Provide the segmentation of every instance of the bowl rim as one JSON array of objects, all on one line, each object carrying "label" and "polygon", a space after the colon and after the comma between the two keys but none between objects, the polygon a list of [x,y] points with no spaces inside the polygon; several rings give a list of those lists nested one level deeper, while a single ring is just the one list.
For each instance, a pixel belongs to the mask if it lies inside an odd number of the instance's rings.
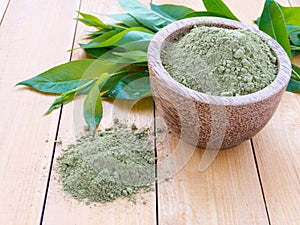
[{"label": "bowl rim", "polygon": [[[147,55],[148,57],[148,65],[150,72],[150,79],[158,79],[165,84],[169,88],[178,92],[178,93],[194,100],[209,104],[232,106],[237,106],[255,103],[265,100],[285,89],[291,77],[291,62],[288,56],[282,47],[275,40],[265,33],[253,27],[240,22],[228,19],[216,17],[194,17],[173,22],[160,30],[153,38],[150,42]],[[176,33],[183,29],[189,29],[195,25],[218,26],[218,27],[222,26],[245,29],[263,36],[267,40],[269,45],[277,58],[278,70],[277,76],[273,82],[263,89],[250,94],[238,96],[220,96],[210,95],[190,89],[177,81],[166,71],[162,64],[160,55],[161,55],[162,46],[172,34],[176,38]]]}]

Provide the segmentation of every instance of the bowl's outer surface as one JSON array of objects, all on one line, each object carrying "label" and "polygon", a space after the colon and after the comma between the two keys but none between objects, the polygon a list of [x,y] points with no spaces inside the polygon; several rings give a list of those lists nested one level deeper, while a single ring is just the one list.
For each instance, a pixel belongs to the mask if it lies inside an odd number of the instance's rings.
[{"label": "bowl's outer surface", "polygon": [[[264,33],[253,28],[238,22],[220,18],[206,17],[195,18],[187,19],[173,23],[164,28],[155,35],[149,46],[148,53],[148,60],[151,86],[155,103],[158,110],[163,117],[170,128],[183,140],[193,145],[196,145],[202,148],[217,149],[226,149],[237,145],[252,137],[260,131],[267,123],[271,118],[275,111],[285,90],[291,75],[291,68],[290,61],[286,53],[277,42]],[[275,80],[267,87],[262,90],[249,95],[234,97],[227,97],[211,96],[197,92],[186,87],[174,80],[163,67],[160,58],[160,54],[166,41],[171,41],[179,35],[185,33],[196,24],[211,26],[226,27],[231,29],[240,28],[249,30],[265,37],[277,58],[278,64],[278,74]]]}]

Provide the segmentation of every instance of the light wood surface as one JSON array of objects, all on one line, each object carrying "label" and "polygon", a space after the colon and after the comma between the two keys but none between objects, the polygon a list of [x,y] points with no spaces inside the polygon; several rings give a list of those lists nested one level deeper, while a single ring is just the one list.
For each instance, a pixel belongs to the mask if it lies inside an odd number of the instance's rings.
[{"label": "light wood surface", "polygon": [[[118,225],[122,224],[139,225],[152,225],[156,224],[155,191],[148,193],[138,195],[136,204],[130,202],[126,199],[117,200],[112,203],[87,205],[82,202],[80,203],[68,196],[60,189],[60,185],[56,179],[57,174],[53,173],[51,179],[51,183],[49,190],[43,225],[54,225],[52,224],[62,225],[77,224],[82,225],[109,225],[114,224]],[[104,115],[102,127],[107,127],[111,125],[114,115],[121,119],[131,122],[135,122],[138,127],[149,126],[153,126],[153,104],[152,99],[147,99],[133,106],[133,102],[127,101],[116,101],[112,103],[104,102]],[[75,136],[80,134],[84,129],[84,124],[82,112],[82,107],[84,98],[80,98],[74,104],[66,105],[63,110],[59,135],[59,140],[62,140],[62,146],[58,146],[56,157],[60,155],[63,148],[75,141]],[[105,14],[116,13],[122,12],[118,6],[116,0],[110,1],[110,4],[104,1],[92,0],[85,0],[81,2],[81,12]],[[79,41],[85,36],[86,26],[78,25],[76,40]],[[73,55],[72,60],[85,56],[83,52],[79,50]],[[107,21],[107,18],[102,16],[103,21]],[[142,199],[146,199],[146,204],[144,204]],[[149,4],[145,0],[143,4]]]},{"label": "light wood surface", "polygon": [[300,0],[289,0],[290,5],[293,6],[299,6],[300,8]]},{"label": "light wood surface", "polygon": [[158,187],[159,193],[159,224],[169,225],[174,224],[183,225],[206,224],[217,225],[222,224],[226,225],[237,224],[255,224],[259,225],[268,224],[267,216],[264,206],[263,199],[259,185],[252,153],[250,143],[245,143],[240,146],[229,150],[220,152],[217,157],[209,168],[202,172],[199,171],[199,163],[203,155],[203,151],[197,149],[191,159],[182,170],[167,182],[160,183]]},{"label": "light wood surface", "polygon": [[[286,92],[278,110],[273,118],[263,131],[253,138],[254,149],[257,157],[258,167],[260,174],[267,206],[270,218],[271,224],[290,224],[292,225],[300,223],[300,217],[299,213],[300,209],[300,156],[299,152],[300,146],[299,138],[300,130],[300,116],[299,118],[300,103],[299,99],[300,95]],[[293,59],[293,63],[299,66],[300,64],[300,58],[299,56]],[[288,1],[293,6],[299,6],[300,2],[296,0]],[[284,5],[288,6],[288,4],[281,3]]]},{"label": "light wood surface", "polygon": [[28,1],[11,1],[0,29],[0,100],[1,115],[0,138],[0,223],[9,225],[18,224],[39,224],[46,187],[47,178],[56,130],[58,118],[58,111],[46,117],[42,117],[53,98],[51,96],[39,95],[24,88],[15,87],[16,83],[37,74],[50,67],[68,60],[70,55],[65,50],[71,47],[75,24],[71,19],[75,15],[74,10],[78,7],[79,1],[63,1],[57,0],[51,1],[32,0]]},{"label": "light wood surface", "polygon": [[257,158],[260,175],[270,217],[271,223],[275,225],[284,224],[290,225],[300,224],[300,181],[299,177],[300,173],[300,155],[299,151],[300,147],[299,137],[300,133],[300,116],[299,112],[300,108],[299,95],[289,93],[285,93],[284,97],[277,112],[273,118],[263,131],[258,134],[253,140],[255,152]]},{"label": "light wood surface", "polygon": [[[286,92],[275,115],[268,125],[257,135],[253,139],[254,148],[257,159],[259,172],[260,174],[265,197],[271,224],[276,225],[284,224],[289,225],[300,224],[300,151],[300,143],[299,139],[300,133],[300,94],[297,94]],[[293,63],[300,66],[300,58],[299,56],[293,59]],[[291,1],[293,6],[300,5],[300,1]]]},{"label": "light wood surface", "polygon": [[[119,225],[123,224],[138,225],[154,225],[156,220],[155,205],[155,191],[144,194],[137,195],[137,203],[130,202],[126,199],[120,199],[111,203],[101,204],[95,204],[87,205],[83,202],[79,202],[73,199],[61,190],[61,186],[57,180],[57,174],[53,173],[51,179],[51,184],[49,188],[49,192],[45,211],[43,225],[50,225],[54,224],[61,225],[71,225],[75,224],[84,225],[113,225],[111,224]],[[124,110],[125,106],[121,104],[116,104],[116,108],[112,107],[112,105],[108,103],[104,104],[105,109],[103,128],[111,125],[114,112],[120,119],[127,119],[127,121],[135,122],[139,127],[151,125],[153,115],[151,98],[138,103],[130,112]],[[63,112],[61,122],[61,129],[59,133],[59,140],[62,140],[62,145],[57,148],[56,157],[61,154],[61,150],[69,144],[74,143],[75,139],[76,128],[81,122],[76,119],[76,112],[73,111],[72,107],[66,108]],[[77,106],[73,105],[74,109],[81,110],[79,105]],[[77,103],[81,105],[83,104],[82,99],[79,99]],[[143,203],[145,198],[146,204]]]},{"label": "light wood surface", "polygon": [[[158,194],[159,223],[164,224],[185,224],[189,225],[200,224],[237,224],[255,224],[259,225],[264,224],[268,224],[267,212],[266,212],[255,163],[250,142],[250,141],[232,149],[219,152],[217,157],[209,168],[201,172],[199,170],[199,164],[203,155],[203,150],[196,149],[191,159],[180,172],[173,177],[169,182],[163,182],[158,185]],[[260,15],[254,8],[249,7],[246,15],[241,13],[237,13],[238,18],[241,14],[243,18],[247,18],[246,22],[250,22],[253,15]],[[240,8],[246,8],[245,4],[229,1],[224,1],[232,4],[231,5],[232,12],[241,12]],[[159,155],[168,148],[172,149],[175,147],[163,145],[158,150]],[[160,0],[154,2],[160,4]]]},{"label": "light wood surface", "polygon": [[[0,2],[0,20],[4,16],[0,28],[0,111],[0,224],[11,225],[103,225],[107,224],[114,225],[216,225],[247,224],[296,225],[300,224],[300,140],[300,94],[285,93],[282,101],[276,113],[267,126],[253,138],[253,147],[250,140],[233,149],[221,151],[208,169],[199,172],[199,163],[203,156],[203,150],[189,148],[184,144],[185,151],[181,153],[176,149],[177,139],[167,132],[157,133],[158,175],[168,172],[162,164],[167,161],[169,156],[184,156],[187,161],[174,157],[170,165],[179,167],[170,179],[160,179],[157,190],[139,197],[147,199],[146,206],[140,202],[134,204],[123,199],[107,204],[86,205],[66,196],[57,180],[56,167],[56,157],[60,155],[63,148],[75,141],[76,136],[84,132],[84,122],[82,112],[83,97],[79,97],[76,102],[63,107],[61,119],[58,110],[47,116],[42,116],[54,99],[54,96],[38,94],[21,87],[13,87],[16,83],[44,71],[57,64],[85,57],[83,51],[77,51],[71,54],[65,51],[72,47],[73,42],[78,43],[85,35],[87,28],[71,19],[77,16],[75,10],[99,14],[102,19],[106,19],[103,14],[122,12],[116,0],[109,1],[85,0],[48,1],[44,0],[5,0]],[[104,102],[104,116],[101,126],[105,127],[111,124],[114,112],[118,117],[135,122],[140,125],[163,127],[164,123],[157,114],[154,120],[153,104],[151,99],[147,99],[132,107],[129,101]],[[249,24],[261,14],[264,0],[239,1],[223,0],[244,23]],[[200,0],[152,0],[156,4],[170,3],[186,5],[198,10],[204,9]],[[54,145],[57,127],[60,122],[57,140],[61,140],[62,144]],[[55,153],[53,168],[50,166],[53,149]],[[289,0],[292,5],[300,5],[299,0]],[[288,6],[288,0],[279,0],[280,4]],[[51,170],[50,187],[46,185]],[[294,61],[300,66],[300,56]],[[143,0],[144,4],[148,5],[149,1]]]},{"label": "light wood surface", "polygon": [[4,16],[4,15],[9,3],[9,0],[2,0],[0,3],[0,22],[1,22]]}]

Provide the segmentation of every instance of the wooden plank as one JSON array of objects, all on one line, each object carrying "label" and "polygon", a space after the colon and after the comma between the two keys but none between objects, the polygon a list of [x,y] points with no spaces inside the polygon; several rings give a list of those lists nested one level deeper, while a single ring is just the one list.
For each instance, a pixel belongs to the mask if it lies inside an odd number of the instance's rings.
[{"label": "wooden plank", "polygon": [[9,4],[10,0],[2,0],[0,3],[0,25],[4,17],[6,11]]},{"label": "wooden plank", "polygon": [[[70,197],[64,197],[67,195],[61,190],[61,186],[56,179],[57,175],[54,173],[51,180],[44,218],[44,225],[61,224],[68,225],[75,224],[102,225],[119,224],[142,225],[154,225],[156,220],[155,207],[155,192],[151,192],[140,196],[147,200],[146,206],[140,200],[135,204],[125,199],[119,199],[111,203],[86,205],[75,200]],[[125,110],[131,103],[127,101],[118,101],[113,103],[104,102],[104,116],[101,125],[104,127],[111,125],[114,113],[117,117],[126,119],[131,122],[135,122],[139,126],[151,126],[153,123],[153,105],[152,98],[137,104],[132,110]],[[61,129],[59,133],[59,138],[63,143],[56,152],[56,157],[61,154],[61,150],[69,144],[74,143],[76,135],[82,134],[84,127],[84,122],[82,112],[83,96],[74,103],[64,107],[61,122]],[[89,13],[105,14],[114,13],[119,13],[122,11],[117,4],[117,0],[110,1],[110,4],[104,1],[92,0],[84,0],[81,4],[81,11]],[[85,36],[86,27],[79,25],[76,38],[77,42]],[[84,57],[85,54],[81,51],[77,51],[74,55],[73,59]],[[106,22],[108,18],[102,17]]]},{"label": "wooden plank", "polygon": [[[119,199],[111,203],[86,205],[86,204],[73,199],[61,190],[61,186],[57,180],[57,174],[54,173],[51,179],[51,181],[44,218],[44,225],[60,224],[69,225],[78,224],[99,225],[123,224],[138,225],[154,225],[156,220],[155,209],[155,192],[151,192],[144,194],[138,195],[139,199],[143,198],[147,201],[145,206],[141,200],[136,203],[129,202],[127,199]],[[114,110],[110,103],[103,104],[105,111],[102,125],[105,127],[111,125],[112,117],[112,112],[115,112],[118,117],[124,118],[128,117],[128,121],[134,121],[139,126],[149,125],[149,122],[152,121],[152,99],[142,102],[136,106],[129,116],[124,110],[125,106],[120,105]],[[61,154],[61,150],[69,144],[74,143],[75,139],[76,127],[83,127],[78,118],[76,120],[76,112],[73,111],[71,104],[70,107],[64,111],[61,124],[61,130],[59,137],[63,144],[59,148],[57,152],[56,157]],[[80,111],[80,106],[74,106],[77,104],[81,104],[84,102],[79,100],[73,107]],[[74,124],[74,117],[75,119],[77,124]]]},{"label": "wooden plank", "polygon": [[[250,142],[248,141],[239,146],[228,150],[221,151],[208,169],[199,173],[199,164],[204,152],[197,148],[191,158],[181,170],[177,173],[167,182],[162,181],[158,186],[158,196],[159,224],[185,224],[189,225],[200,224],[208,224],[212,225],[225,224],[234,224],[238,225],[243,224],[256,225],[269,224],[259,180],[258,174]],[[249,24],[253,24],[252,20],[259,16],[263,5],[263,1],[247,1],[247,3],[227,0],[225,2],[234,13],[244,22]],[[166,160],[166,151],[170,157],[177,143],[174,139],[167,145],[169,139],[168,137],[161,142],[165,143],[158,148],[159,162]],[[197,5],[199,1],[181,1],[181,4]],[[154,2],[159,4],[162,2],[158,0]],[[189,148],[183,149],[188,151]],[[159,174],[164,172],[158,171]],[[189,150],[190,154],[193,151]]]},{"label": "wooden plank", "polygon": [[[197,148],[192,155],[191,159],[184,164],[179,154],[174,158],[176,166],[180,169],[168,182],[164,182],[161,178],[166,173],[165,169],[157,171],[161,182],[158,185],[158,196],[159,224],[169,225],[177,224],[179,225],[184,224],[188,225],[201,224],[219,225],[220,224],[228,225],[235,224],[255,224],[259,225],[268,224],[267,216],[260,187],[250,142],[248,141],[237,147],[228,150],[220,151],[218,155],[209,168],[203,171],[199,172],[199,164],[202,159],[204,151]],[[177,137],[158,137],[163,144],[157,147],[159,161],[159,165],[168,163],[166,156],[171,157],[174,150],[178,145]],[[194,151],[189,145],[185,145],[181,151],[186,151],[186,158]],[[158,166],[158,168],[164,168],[164,166]],[[158,124],[157,127],[164,127]],[[157,120],[162,122],[162,119]],[[175,151],[180,151],[180,148]]]},{"label": "wooden plank", "polygon": [[300,107],[299,94],[285,93],[278,109],[276,113],[270,122],[253,140],[254,147],[266,200],[270,218],[272,225],[283,224],[289,225],[300,224],[300,178],[300,156],[299,152],[300,146],[299,138],[300,130],[300,118],[299,113]]},{"label": "wooden plank", "polygon": [[300,0],[289,0],[290,4],[293,6],[298,6],[299,8],[300,4]]},{"label": "wooden plank", "polygon": [[232,11],[240,20],[242,22],[249,25],[254,25],[254,20],[258,18],[260,16],[264,6],[264,1],[261,0],[241,1],[226,0],[224,1],[227,5]]},{"label": "wooden plank", "polygon": [[[255,224],[259,225],[268,224],[267,217],[258,180],[254,163],[251,147],[248,141],[241,145],[241,146],[220,152],[210,167],[204,171],[199,172],[199,163],[203,155],[203,150],[196,149],[192,157],[182,169],[172,178],[167,182],[162,182],[158,184],[159,198],[159,224],[169,225],[174,224],[179,225],[184,224],[188,225],[201,224],[219,225],[220,224],[229,225],[234,224],[238,225],[243,224]],[[160,148],[157,152],[165,151],[165,148]]]},{"label": "wooden plank", "polygon": [[[300,153],[299,155],[300,143],[299,139],[300,131],[300,95],[292,93],[286,92],[283,97],[278,109],[271,121],[253,140],[254,147],[257,158],[262,184],[269,213],[271,224],[276,225],[284,224],[289,225],[300,224]],[[296,56],[292,61],[296,65],[300,66],[300,56]],[[291,0],[292,6],[300,6],[300,1],[299,0]],[[288,6],[287,3],[282,5]]]},{"label": "wooden plank", "polygon": [[65,51],[72,46],[72,34],[74,33],[75,25],[71,18],[75,16],[74,10],[78,7],[80,1],[65,1],[55,0],[51,1],[32,0],[28,1],[11,1],[10,5],[0,29],[0,105],[1,109],[0,144],[0,224],[23,224],[30,225],[39,223],[42,208],[50,162],[58,118],[58,111],[44,118],[43,114],[53,100],[53,96],[40,95],[20,87],[14,87],[16,83],[41,72],[58,63],[66,61],[71,55]]}]

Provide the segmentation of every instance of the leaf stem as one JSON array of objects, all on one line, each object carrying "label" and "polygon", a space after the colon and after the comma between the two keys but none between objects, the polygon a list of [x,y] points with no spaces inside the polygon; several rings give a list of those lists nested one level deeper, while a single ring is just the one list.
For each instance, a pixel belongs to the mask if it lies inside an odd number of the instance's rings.
[{"label": "leaf stem", "polygon": [[62,94],[62,95],[66,95],[72,93],[78,92],[87,88],[88,87],[97,80],[100,78],[95,78],[87,82],[81,86],[78,87]]},{"label": "leaf stem", "polygon": [[292,78],[293,78],[300,81],[300,75],[299,72],[298,74],[296,70],[292,68]]},{"label": "leaf stem", "polygon": [[292,45],[290,45],[291,50],[296,50],[294,51],[299,50],[300,50],[300,46]]}]

